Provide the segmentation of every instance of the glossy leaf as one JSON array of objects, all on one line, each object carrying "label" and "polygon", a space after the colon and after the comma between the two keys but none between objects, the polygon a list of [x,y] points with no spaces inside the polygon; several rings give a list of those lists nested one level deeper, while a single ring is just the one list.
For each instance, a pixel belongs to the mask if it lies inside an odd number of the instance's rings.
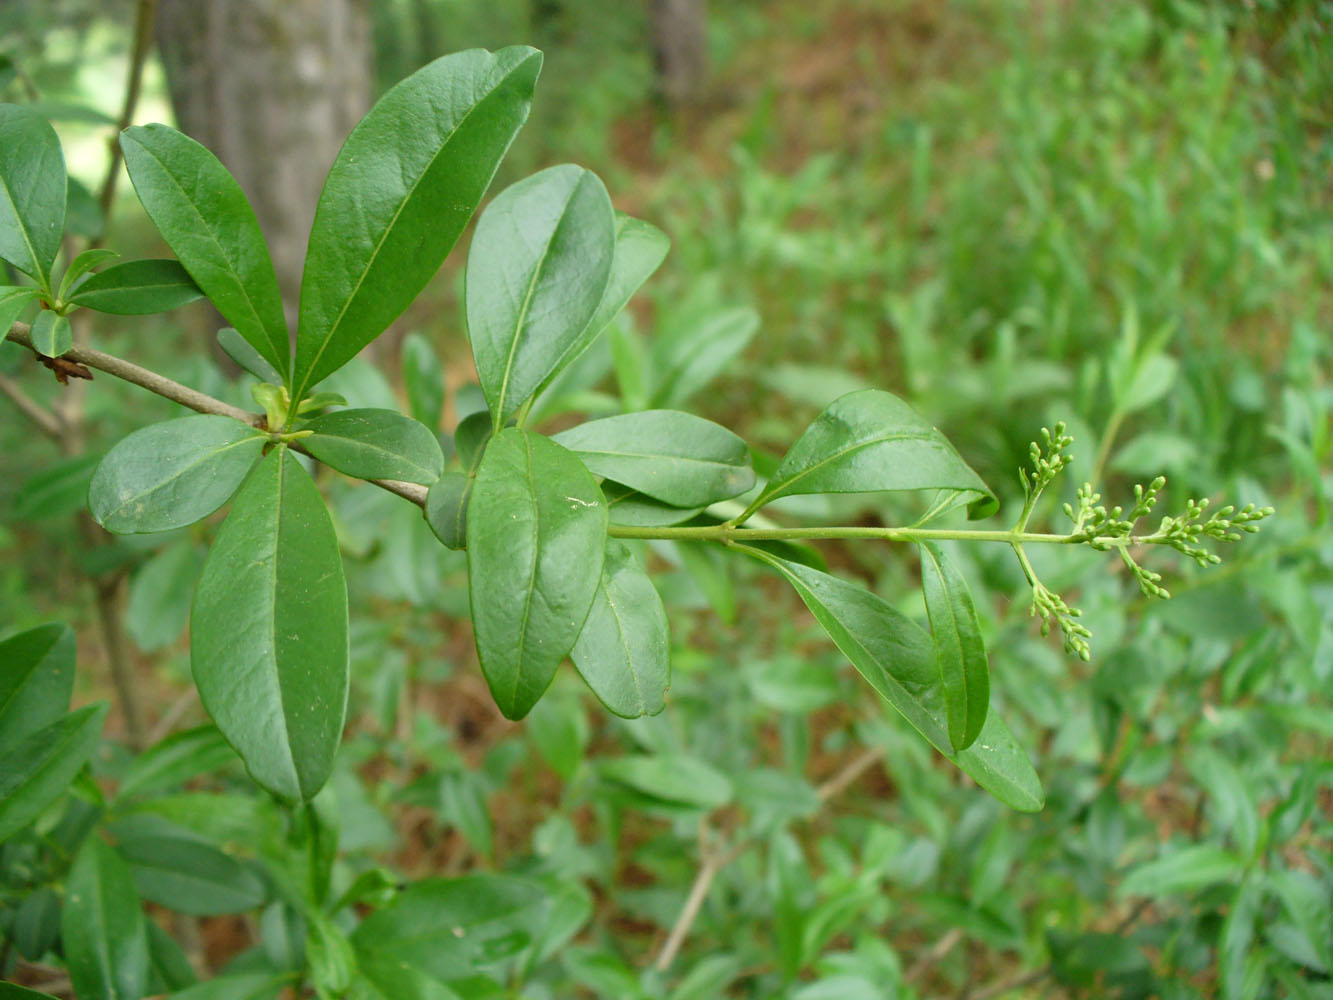
[{"label": "glossy leaf", "polygon": [[266,886],[253,869],[212,845],[192,837],[163,834],[121,838],[119,852],[128,865],[137,891],[145,899],[181,913],[197,916],[210,916],[245,912],[262,906],[269,895]]},{"label": "glossy leaf", "polygon": [[82,251],[70,262],[63,275],[56,293],[58,298],[65,299],[78,281],[100,263],[119,256],[117,252],[109,249],[93,247]]},{"label": "glossy leaf", "polygon": [[439,428],[443,415],[445,399],[444,371],[439,359],[429,341],[419,333],[412,332],[405,337],[402,346],[401,360],[404,384],[407,394],[412,417],[434,431]]},{"label": "glossy leaf", "polygon": [[791,448],[761,494],[762,504],[792,494],[845,493],[939,489],[970,492],[979,496],[968,505],[970,518],[989,516],[998,503],[979,476],[963,460],[945,437],[904,401],[882,390],[862,390],[842,396],[822,412]]},{"label": "glossy leaf", "polygon": [[483,212],[471,242],[465,280],[467,322],[478,374],[496,428],[501,428],[539,388],[565,364],[599,306],[608,283],[615,246],[615,215],[603,183],[590,171],[568,164],[549,168],[506,188]]},{"label": "glossy leaf", "polygon": [[11,104],[0,104],[0,257],[49,288],[50,271],[59,250],[64,228],[67,183],[64,158],[58,137],[48,122],[28,108]]},{"label": "glossy leaf", "polygon": [[445,472],[438,481],[433,484],[428,492],[424,512],[424,516],[433,533],[448,548],[458,550],[466,548],[467,509],[476,475],[452,469]]},{"label": "glossy leaf", "polygon": [[693,518],[703,511],[704,507],[683,508],[664,504],[628,487],[610,480],[603,480],[602,488],[608,507],[609,519],[612,524],[635,526],[667,526],[680,524]]},{"label": "glossy leaf", "polygon": [[126,629],[140,649],[149,652],[169,646],[178,639],[188,623],[191,594],[203,563],[204,551],[193,540],[183,539],[165,547],[141,566],[131,580],[125,619]]},{"label": "glossy leaf", "polygon": [[505,716],[514,720],[525,716],[548,686],[559,663],[573,647],[592,604],[601,577],[607,524],[606,506],[594,478],[571,453],[546,438],[512,427],[493,437],[482,456],[469,507],[487,512],[485,517],[468,517],[467,539],[471,608],[480,663],[497,704]]},{"label": "glossy leaf", "polygon": [[666,754],[651,756],[632,756],[604,761],[598,771],[604,779],[624,785],[642,794],[668,803],[705,809],[713,809],[728,804],[736,794],[731,780],[707,763],[695,757],[679,754]]},{"label": "glossy leaf", "polygon": [[16,634],[0,643],[0,761],[30,734],[55,722],[67,713],[73,686],[76,648],[73,631],[63,624],[47,624]]},{"label": "glossy leaf", "polygon": [[58,358],[71,348],[73,343],[72,331],[69,319],[50,310],[44,309],[38,313],[31,325],[30,333],[34,347],[42,355],[49,358]]},{"label": "glossy leaf", "polygon": [[283,380],[282,375],[267,361],[232,327],[223,327],[218,332],[217,337],[218,345],[239,367],[267,384],[280,384]]},{"label": "glossy leaf", "polygon": [[126,167],[142,204],[184,268],[223,316],[265,360],[283,375],[289,371],[290,345],[276,274],[257,219],[239,184],[207,148],[177,131],[159,123],[128,128],[120,136]]},{"label": "glossy leaf", "polygon": [[93,275],[76,290],[69,300],[75,304],[101,312],[120,315],[146,315],[171,310],[202,298],[203,293],[179,262],[167,259],[149,259],[128,261],[111,266]]},{"label": "glossy leaf", "polygon": [[930,743],[997,798],[1019,811],[1037,811],[1044,805],[1044,793],[1029,759],[997,714],[990,712],[975,744],[955,753],[949,740],[944,693],[931,639],[922,629],[883,600],[858,585],[799,564],[748,549],[778,570],[790,581],[816,619],[871,686],[895,708]]},{"label": "glossy leaf", "polygon": [[4,841],[32,821],[53,802],[68,791],[71,782],[96,749],[107,709],[107,703],[97,703],[78,710],[26,736],[0,762],[0,841]]},{"label": "glossy leaf", "polygon": [[39,289],[23,286],[0,286],[0,342],[6,336],[14,323],[27,307],[40,296]]},{"label": "glossy leaf", "polygon": [[526,120],[543,56],[535,49],[516,45],[493,53],[478,48],[436,59],[389,90],[349,135],[328,175],[313,222],[302,286],[293,388],[294,399],[344,364],[382,332],[408,306],[438,269],[474,212],[517,131]]},{"label": "glossy leaf", "polygon": [[475,469],[481,453],[493,434],[493,427],[488,413],[483,410],[469,415],[460,421],[454,432],[454,444],[460,462],[465,469]]},{"label": "glossy leaf", "polygon": [[145,918],[127,865],[97,834],[86,839],[70,871],[62,920],[62,941],[71,982],[79,1000],[138,1000],[146,993],[149,970],[148,940]]},{"label": "glossy leaf", "polygon": [[668,622],[665,608],[652,582],[627,547],[616,539],[607,539],[602,575],[590,610],[570,656],[588,686],[609,711],[628,719],[660,713],[665,705],[665,693],[670,681]]},{"label": "glossy leaf", "polygon": [[986,718],[989,702],[989,677],[987,656],[971,594],[964,579],[952,561],[933,543],[925,542],[920,547],[922,555],[921,567],[924,596],[943,687],[949,736],[954,749],[961,750],[971,746],[981,731]]},{"label": "glossy leaf", "polygon": [[700,507],[744,493],[755,483],[747,443],[724,427],[688,413],[668,410],[647,410],[587,422],[554,436],[554,440],[575,453],[593,473],[631,487],[648,496],[679,507]]},{"label": "glossy leaf", "polygon": [[220,508],[235,493],[260,454],[267,439],[255,429],[233,419],[215,415],[194,415],[151,425],[124,438],[101,460],[89,486],[88,501],[93,518],[110,532],[121,534],[165,531],[195,523]]},{"label": "glossy leaf", "polygon": [[430,485],[440,477],[445,462],[438,439],[426,426],[395,411],[380,409],[349,409],[328,413],[301,424],[300,430],[313,432],[300,443],[314,457],[343,473],[363,479],[388,479]]},{"label": "glossy leaf", "polygon": [[203,704],[258,783],[285,800],[309,800],[327,780],[343,728],[348,690],[347,594],[336,536],[319,490],[291,453],[280,445],[259,464],[240,491],[213,545],[196,589],[191,622],[191,665]]}]

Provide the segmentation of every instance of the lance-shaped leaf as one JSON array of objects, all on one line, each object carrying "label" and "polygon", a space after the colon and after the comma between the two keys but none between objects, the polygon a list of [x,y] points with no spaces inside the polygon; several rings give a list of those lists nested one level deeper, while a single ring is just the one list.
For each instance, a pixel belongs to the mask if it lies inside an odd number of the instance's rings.
[{"label": "lance-shaped leaf", "polygon": [[966,750],[954,751],[949,738],[944,693],[931,636],[887,603],[860,586],[800,564],[789,562],[762,551],[746,549],[774,567],[788,579],[820,624],[869,684],[938,750],[1002,802],[1022,811],[1037,811],[1044,805],[1044,793],[1030,761],[997,713],[989,713],[978,739]]},{"label": "lance-shaped leaf", "polygon": [[311,436],[302,438],[300,443],[311,455],[343,473],[363,479],[390,479],[428,485],[439,479],[445,463],[437,437],[424,425],[395,411],[384,409],[349,409],[328,413],[302,424],[300,430],[312,432]]},{"label": "lance-shaped leaf", "polygon": [[104,702],[87,706],[27,735],[0,762],[0,842],[19,831],[68,790],[70,783],[96,749],[108,705]]},{"label": "lance-shaped leaf", "polygon": [[926,542],[921,545],[923,590],[944,692],[949,738],[956,751],[970,747],[981,732],[988,713],[989,697],[989,678],[987,657],[976,613],[967,584],[952,561],[934,543]]},{"label": "lance-shaped leaf", "polygon": [[127,128],[120,138],[126,166],[141,202],[181,264],[217,309],[262,357],[284,375],[289,371],[290,345],[276,274],[255,214],[238,183],[215,156],[202,145],[166,125],[156,124]]},{"label": "lance-shaped leaf", "polygon": [[166,531],[192,524],[217,510],[234,494],[259,456],[266,438],[253,428],[231,418],[214,415],[196,415],[151,425],[133,433],[110,450],[97,467],[87,493],[93,517],[109,531],[120,534]]},{"label": "lance-shaped leaf", "polygon": [[33,345],[40,354],[49,358],[57,358],[69,350],[73,342],[71,325],[68,317],[56,313],[50,310],[44,309],[36,317],[31,326],[31,337]]},{"label": "lance-shaped leaf", "polygon": [[0,760],[31,733],[58,720],[67,712],[73,686],[75,659],[75,641],[73,631],[63,624],[48,624],[13,635],[0,644]]},{"label": "lance-shaped leaf", "polygon": [[104,248],[89,248],[76,255],[63,274],[56,293],[58,298],[66,299],[77,282],[100,263],[119,256],[118,252]]},{"label": "lance-shaped leaf", "polygon": [[441,57],[390,89],[350,134],[328,174],[313,223],[302,286],[292,398],[296,398],[344,364],[385,329],[419,293],[449,253],[474,212],[517,131],[526,120],[543,56],[535,49],[517,45],[492,53],[478,49]]},{"label": "lance-shaped leaf", "polygon": [[607,525],[606,507],[595,480],[574,455],[545,437],[511,427],[489,441],[481,461],[468,509],[485,511],[485,516],[468,518],[467,539],[471,609],[480,663],[498,707],[510,719],[522,718],[543,694],[560,662],[573,647],[590,609],[601,577]]},{"label": "lance-shaped leaf", "polygon": [[667,410],[646,410],[587,422],[554,436],[554,440],[578,455],[591,472],[631,487],[648,496],[678,507],[703,506],[741,494],[755,483],[747,444],[725,427],[689,413]]},{"label": "lance-shaped leaf", "polygon": [[970,468],[944,436],[901,399],[888,392],[872,389],[848,393],[834,401],[807,429],[792,446],[752,509],[785,495],[938,489],[970,493],[978,496],[969,505],[970,518],[990,516],[998,502],[980,477]]},{"label": "lance-shaped leaf", "polygon": [[64,228],[67,187],[65,163],[58,137],[48,122],[28,108],[11,104],[0,104],[0,256],[50,290],[50,269],[59,250]]},{"label": "lance-shaped leaf", "polygon": [[615,246],[615,214],[603,183],[590,171],[568,164],[546,169],[507,188],[483,212],[470,246],[465,282],[466,315],[478,375],[496,428],[500,428],[567,360],[599,306],[608,283]]},{"label": "lance-shaped leaf", "polygon": [[608,538],[602,574],[590,611],[570,655],[584,681],[608,710],[627,719],[660,713],[665,705],[664,695],[670,680],[668,623],[664,606],[652,582],[627,547],[618,540]]},{"label": "lance-shaped leaf", "polygon": [[286,446],[278,446],[255,469],[239,493],[215,541],[196,588],[191,625],[192,670],[203,704],[258,784],[286,800],[310,800],[328,778],[345,720],[348,684],[348,617],[346,588],[334,527],[316,486]]},{"label": "lance-shaped leaf", "polygon": [[110,266],[87,279],[69,299],[73,303],[105,313],[121,315],[143,315],[163,312],[198,300],[204,294],[179,262],[167,258],[129,261]]},{"label": "lance-shaped leaf", "polygon": [[28,305],[39,297],[40,293],[38,289],[24,286],[0,286],[0,342],[7,335],[11,327]]},{"label": "lance-shaped leaf", "polygon": [[237,365],[264,383],[277,385],[284,381],[283,376],[267,361],[232,327],[223,327],[218,332],[217,337],[218,345]]},{"label": "lance-shaped leaf", "polygon": [[136,1000],[146,994],[149,975],[149,948],[145,917],[126,863],[95,833],[86,839],[69,873],[62,923],[62,941],[71,982],[77,997],[93,1000]]},{"label": "lance-shaped leaf", "polygon": [[192,836],[161,833],[120,838],[119,851],[129,866],[135,887],[143,898],[181,913],[197,916],[209,916],[243,912],[258,908],[268,898],[268,890],[255,870],[215,846]]}]

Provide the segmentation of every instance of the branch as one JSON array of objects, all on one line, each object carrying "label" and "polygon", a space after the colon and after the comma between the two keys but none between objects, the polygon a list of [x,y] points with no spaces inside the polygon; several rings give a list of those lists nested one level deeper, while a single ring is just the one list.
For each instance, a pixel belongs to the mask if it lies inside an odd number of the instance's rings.
[{"label": "branch", "polygon": [[42,433],[54,440],[60,439],[63,431],[63,424],[57,414],[29,397],[14,381],[6,376],[0,375],[0,392],[12,401],[18,409],[34,423]]},{"label": "branch", "polygon": [[[110,161],[100,194],[99,201],[103,217],[103,233],[106,228],[123,154],[118,140],[121,132],[131,125],[141,89],[142,75],[152,37],[152,26],[158,0],[138,0],[136,8],[134,35],[130,58],[124,104],[113,135],[109,144]],[[92,244],[96,245],[101,239],[100,235]]]}]

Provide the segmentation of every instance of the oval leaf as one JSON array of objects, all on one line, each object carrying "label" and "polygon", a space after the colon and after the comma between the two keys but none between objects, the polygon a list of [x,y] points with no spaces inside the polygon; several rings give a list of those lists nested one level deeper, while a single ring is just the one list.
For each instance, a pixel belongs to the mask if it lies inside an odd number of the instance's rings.
[{"label": "oval leaf", "polygon": [[243,190],[218,159],[204,146],[166,125],[155,124],[126,128],[120,139],[127,170],[142,204],[184,268],[221,313],[265,360],[284,375],[290,370],[290,344],[276,274],[257,220]]},{"label": "oval leaf", "polygon": [[86,839],[70,871],[62,920],[62,940],[71,983],[78,997],[90,1000],[137,1000],[146,993],[149,973],[149,955],[146,922],[130,873],[123,860],[96,834]]},{"label": "oval leaf", "polygon": [[1045,795],[1028,757],[996,713],[989,713],[978,740],[969,748],[954,752],[948,734],[944,693],[931,639],[921,628],[877,596],[859,586],[817,570],[747,547],[747,551],[776,568],[789,580],[822,627],[871,686],[944,755],[997,798],[1019,811],[1040,811]]},{"label": "oval leaf", "polygon": [[87,492],[92,515],[106,530],[119,534],[165,531],[193,524],[220,508],[235,493],[258,457],[267,439],[253,428],[231,418],[214,415],[196,415],[155,424],[134,432],[111,449],[98,465]]},{"label": "oval leaf", "polygon": [[93,275],[79,287],[69,300],[73,303],[105,313],[121,315],[143,315],[167,311],[200,299],[204,294],[179,262],[167,258],[129,261],[111,266]]},{"label": "oval leaf", "polygon": [[309,800],[327,780],[341,735],[346,710],[348,683],[347,595],[337,541],[329,514],[314,482],[285,447],[279,446],[260,463],[242,488],[213,545],[196,589],[191,622],[191,662],[202,702],[257,783],[286,800]]},{"label": "oval leaf", "polygon": [[118,849],[128,865],[136,888],[143,898],[181,913],[197,916],[210,916],[244,912],[262,906],[268,895],[265,885],[253,869],[208,843],[190,837],[156,834],[122,839]]},{"label": "oval leaf", "polygon": [[58,137],[48,122],[28,108],[11,104],[0,104],[0,256],[49,289],[51,268],[59,250],[64,228],[67,189],[65,162]]},{"label": "oval leaf", "polygon": [[568,164],[544,170],[505,189],[483,212],[470,246],[465,281],[467,324],[480,381],[496,428],[502,427],[548,378],[559,372],[598,308],[608,283],[615,246],[615,215],[603,183],[590,171]]},{"label": "oval leaf", "polygon": [[390,479],[428,485],[439,479],[444,465],[443,454],[437,437],[424,425],[395,411],[383,409],[349,409],[328,413],[302,424],[299,429],[312,432],[311,436],[303,438],[300,443],[314,457],[345,474],[364,479]]},{"label": "oval leaf", "polygon": [[628,718],[658,714],[665,707],[665,694],[670,678],[668,622],[663,603],[651,581],[627,547],[617,540],[608,539],[602,574],[591,609],[570,655],[581,676],[606,708],[617,715]]},{"label": "oval leaf", "polygon": [[975,741],[985,723],[989,702],[989,678],[987,657],[976,613],[967,584],[952,561],[933,542],[921,544],[922,559],[921,566],[924,596],[944,692],[949,737],[955,751],[965,749]]},{"label": "oval leaf", "polygon": [[69,350],[73,342],[71,325],[69,319],[50,310],[43,309],[36,317],[31,326],[31,339],[36,350],[42,355],[49,358],[57,358]]},{"label": "oval leaf", "polygon": [[788,452],[752,509],[785,495],[938,489],[968,492],[979,496],[968,505],[970,518],[989,516],[998,503],[981,478],[968,466],[944,436],[901,399],[888,392],[873,389],[849,393],[834,401],[807,429]]},{"label": "oval leaf", "polygon": [[484,450],[468,509],[484,511],[486,516],[467,518],[467,541],[471,608],[480,663],[498,707],[510,719],[522,718],[543,694],[560,662],[573,647],[590,609],[601,577],[607,525],[606,507],[595,480],[574,455],[548,439],[513,427],[497,434]]},{"label": "oval leaf", "polygon": [[517,45],[493,53],[477,49],[438,58],[390,89],[351,133],[330,170],[318,204],[310,238],[302,287],[292,397],[299,400],[307,389],[340,367],[382,332],[404,310],[436,272],[475,211],[508,147],[527,117],[543,56],[535,49]]},{"label": "oval leaf", "polygon": [[631,487],[648,496],[678,507],[703,506],[741,494],[755,484],[747,443],[724,427],[692,414],[668,410],[647,410],[587,422],[554,436],[554,440],[578,455],[591,472]]},{"label": "oval leaf", "polygon": [[76,648],[73,631],[63,624],[48,624],[13,635],[0,644],[0,760],[29,734],[55,722],[67,712],[73,686]]},{"label": "oval leaf", "polygon": [[0,762],[0,843],[21,829],[67,791],[71,782],[96,749],[108,705],[100,702],[76,711],[24,738]]}]

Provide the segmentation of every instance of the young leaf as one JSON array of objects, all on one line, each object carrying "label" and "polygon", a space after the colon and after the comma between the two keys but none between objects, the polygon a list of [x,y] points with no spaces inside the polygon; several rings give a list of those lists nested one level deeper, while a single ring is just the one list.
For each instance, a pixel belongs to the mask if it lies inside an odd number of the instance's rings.
[{"label": "young leaf", "polygon": [[988,662],[974,606],[966,582],[950,559],[934,543],[926,542],[921,545],[922,558],[921,565],[924,596],[943,685],[949,737],[955,751],[972,745],[984,725],[989,703],[989,685]]},{"label": "young leaf", "polygon": [[332,166],[319,201],[310,238],[302,286],[293,388],[294,399],[344,364],[383,331],[419,293],[449,253],[474,212],[512,140],[527,117],[543,56],[535,49],[516,45],[493,53],[478,49],[438,58],[390,89],[353,130]]},{"label": "young leaf", "polygon": [[197,916],[210,916],[245,912],[263,906],[269,891],[254,869],[214,846],[196,838],[162,833],[119,838],[119,852],[128,865],[136,888],[143,898],[181,913]]},{"label": "young leaf", "polygon": [[390,479],[428,485],[439,479],[445,463],[438,439],[426,426],[395,411],[380,409],[348,409],[325,414],[300,425],[299,429],[314,432],[299,443],[314,457],[345,474],[364,479]]},{"label": "young leaf", "polygon": [[57,358],[69,350],[73,342],[71,326],[69,319],[50,310],[43,309],[34,320],[31,326],[31,337],[34,346],[39,353],[48,358]]},{"label": "young leaf", "polygon": [[627,547],[618,540],[608,539],[601,578],[590,610],[570,656],[588,686],[609,711],[626,718],[658,714],[665,707],[665,694],[670,678],[668,622],[664,606],[652,582]]},{"label": "young leaf", "polygon": [[118,252],[104,248],[90,248],[81,252],[72,260],[62,276],[56,295],[60,299],[65,299],[78,280],[103,261],[119,256]]},{"label": "young leaf", "polygon": [[755,483],[748,446],[743,440],[722,426],[688,413],[666,410],[649,410],[589,421],[556,435],[553,439],[579,456],[590,471],[677,507],[700,507],[744,493]]},{"label": "young leaf", "polygon": [[74,777],[96,749],[108,705],[104,702],[84,707],[43,728],[30,733],[11,750],[0,763],[0,843],[21,829],[67,791]]},{"label": "young leaf", "polygon": [[59,250],[64,228],[67,180],[64,158],[58,137],[48,122],[28,108],[11,104],[0,104],[0,257],[28,275],[49,291],[51,267]]},{"label": "young leaf", "polygon": [[863,390],[846,394],[829,405],[796,441],[752,507],[757,508],[780,497],[794,494],[839,493],[941,489],[975,493],[978,497],[969,504],[970,518],[989,516],[999,506],[992,493],[940,432],[900,398],[880,390]]},{"label": "young leaf", "polygon": [[544,437],[511,427],[490,440],[481,461],[468,508],[485,511],[485,517],[468,517],[467,542],[472,617],[481,666],[499,709],[510,719],[523,718],[542,695],[561,661],[573,647],[590,609],[601,577],[607,524],[606,507],[594,478],[571,453]]},{"label": "young leaf", "polygon": [[41,293],[37,288],[22,286],[0,286],[0,342],[3,342],[13,324],[29,304],[37,299]]},{"label": "young leaf", "polygon": [[413,332],[405,337],[402,345],[401,358],[403,377],[412,417],[434,431],[438,430],[443,416],[445,397],[444,371],[438,357],[428,340],[419,333]]},{"label": "young leaf", "polygon": [[164,531],[195,523],[220,508],[235,493],[262,450],[267,439],[255,429],[228,417],[213,415],[195,415],[154,424],[130,434],[110,450],[97,467],[88,489],[88,500],[93,518],[110,532],[122,534]]},{"label": "young leaf", "polygon": [[179,262],[167,259],[130,260],[108,267],[85,281],[69,299],[72,303],[101,312],[119,315],[143,315],[167,311],[200,299],[204,294]]},{"label": "young leaf", "polygon": [[218,331],[217,338],[219,346],[239,367],[267,384],[281,384],[284,377],[267,361],[232,327],[223,327]]},{"label": "young leaf", "polygon": [[495,428],[502,428],[547,379],[560,370],[599,306],[608,283],[615,246],[615,215],[603,183],[590,171],[568,164],[544,170],[503,190],[483,212],[470,246],[465,281],[467,323],[478,373]]},{"label": "young leaf", "polygon": [[347,595],[334,527],[316,485],[285,446],[278,446],[256,468],[240,491],[213,545],[196,589],[191,622],[191,667],[205,707],[259,785],[288,801],[311,799],[328,778],[345,720],[348,685],[348,624]]},{"label": "young leaf", "polygon": [[997,714],[989,712],[978,741],[965,750],[954,752],[948,734],[943,689],[931,639],[921,628],[877,596],[859,586],[830,575],[747,547],[748,551],[774,567],[788,579],[817,620],[865,679],[930,743],[1003,803],[1021,811],[1040,811],[1045,795],[1029,759]]},{"label": "young leaf", "polygon": [[77,997],[116,1000],[142,997],[146,991],[149,972],[148,940],[144,914],[127,865],[97,834],[87,837],[70,871],[62,920],[62,941],[71,982]]},{"label": "young leaf", "polygon": [[0,760],[29,734],[59,720],[67,711],[72,692],[75,662],[75,641],[73,631],[63,624],[48,624],[13,635],[0,644]]},{"label": "young leaf", "polygon": [[257,219],[239,184],[209,150],[176,130],[160,124],[127,128],[120,136],[126,167],[142,204],[183,267],[214,305],[257,352],[284,376],[289,371],[290,345],[276,274]]}]

